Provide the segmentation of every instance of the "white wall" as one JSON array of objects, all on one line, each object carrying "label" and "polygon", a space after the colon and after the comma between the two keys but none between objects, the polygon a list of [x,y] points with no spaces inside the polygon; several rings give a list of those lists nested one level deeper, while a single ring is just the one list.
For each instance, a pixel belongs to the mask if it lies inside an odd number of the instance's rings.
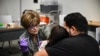
[{"label": "white wall", "polygon": [[[62,14],[67,14],[73,12],[81,12],[88,20],[99,21],[100,21],[100,0],[58,0],[60,6],[62,6],[60,9],[62,10]],[[13,19],[16,20],[19,18],[20,18],[20,13],[24,12],[22,11],[26,9],[31,9],[35,10],[40,9],[40,4],[41,0],[38,0],[39,3],[34,3],[33,0],[0,0],[0,15],[3,14],[9,14],[13,15]]]},{"label": "white wall", "polygon": [[21,12],[22,12],[26,9],[30,9],[35,10],[40,9],[40,4],[41,0],[38,0],[38,3],[34,3],[34,0],[21,0]]},{"label": "white wall", "polygon": [[12,15],[13,20],[16,20],[20,18],[20,0],[0,0],[0,15]]},{"label": "white wall", "polygon": [[88,20],[99,21],[100,21],[100,0],[58,0],[59,3],[62,7],[61,11],[62,9],[62,14],[67,14],[73,12],[81,12]]}]

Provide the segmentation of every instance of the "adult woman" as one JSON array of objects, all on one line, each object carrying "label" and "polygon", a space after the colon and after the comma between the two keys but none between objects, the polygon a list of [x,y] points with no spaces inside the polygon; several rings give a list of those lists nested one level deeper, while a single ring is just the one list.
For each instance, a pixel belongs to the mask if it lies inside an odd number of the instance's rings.
[{"label": "adult woman", "polygon": [[27,30],[20,36],[19,43],[19,44],[21,48],[22,52],[24,56],[32,56],[37,50],[38,52],[38,48],[40,44],[39,42],[46,39],[46,37],[42,34],[44,33],[41,33],[40,29],[39,31],[39,26],[40,20],[39,15],[36,11],[30,10],[26,10],[26,13],[25,11],[21,17],[21,25]]}]

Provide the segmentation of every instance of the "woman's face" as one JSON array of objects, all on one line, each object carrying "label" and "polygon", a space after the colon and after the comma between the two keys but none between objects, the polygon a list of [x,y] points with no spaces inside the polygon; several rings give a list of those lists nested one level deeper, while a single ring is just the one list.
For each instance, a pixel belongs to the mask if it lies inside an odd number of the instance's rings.
[{"label": "woman's face", "polygon": [[34,35],[38,34],[39,29],[39,25],[34,25],[30,26],[27,30],[29,33]]}]

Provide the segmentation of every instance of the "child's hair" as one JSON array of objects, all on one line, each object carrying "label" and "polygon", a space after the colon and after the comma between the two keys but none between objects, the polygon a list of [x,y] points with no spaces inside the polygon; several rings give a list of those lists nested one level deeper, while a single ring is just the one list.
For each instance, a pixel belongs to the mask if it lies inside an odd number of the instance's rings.
[{"label": "child's hair", "polygon": [[69,37],[69,35],[65,28],[61,27],[63,26],[57,25],[55,26],[51,29],[51,32],[49,38],[48,37],[49,43],[46,45],[48,46],[52,45],[65,38]]}]

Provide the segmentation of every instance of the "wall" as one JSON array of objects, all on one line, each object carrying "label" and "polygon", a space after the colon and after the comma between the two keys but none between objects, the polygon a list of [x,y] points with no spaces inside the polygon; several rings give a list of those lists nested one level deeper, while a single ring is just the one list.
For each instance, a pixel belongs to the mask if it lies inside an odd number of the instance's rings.
[{"label": "wall", "polygon": [[38,0],[38,3],[34,3],[34,0],[21,0],[21,12],[22,12],[26,9],[31,9],[37,11],[35,10],[40,9],[40,4],[41,0]]},{"label": "wall", "polygon": [[12,15],[12,17],[14,21],[19,19],[20,17],[20,0],[0,0],[0,15]]},{"label": "wall", "polygon": [[67,14],[73,12],[81,12],[88,20],[99,21],[100,21],[100,0],[58,0],[59,3],[62,7],[61,11],[62,9],[62,14]]},{"label": "wall", "polygon": [[[61,5],[60,10],[62,10],[62,13],[60,14],[67,14],[73,12],[80,12],[85,16],[87,16],[85,17],[89,20],[98,21],[100,21],[100,0],[58,0],[60,7]],[[0,15],[3,14],[4,15],[5,14],[9,14],[13,15],[13,20],[18,20],[16,19],[20,18],[20,14],[24,11],[23,10],[27,9],[31,9],[35,10],[40,9],[40,6],[41,0],[38,0],[39,3],[34,3],[33,0],[0,0]]]}]

